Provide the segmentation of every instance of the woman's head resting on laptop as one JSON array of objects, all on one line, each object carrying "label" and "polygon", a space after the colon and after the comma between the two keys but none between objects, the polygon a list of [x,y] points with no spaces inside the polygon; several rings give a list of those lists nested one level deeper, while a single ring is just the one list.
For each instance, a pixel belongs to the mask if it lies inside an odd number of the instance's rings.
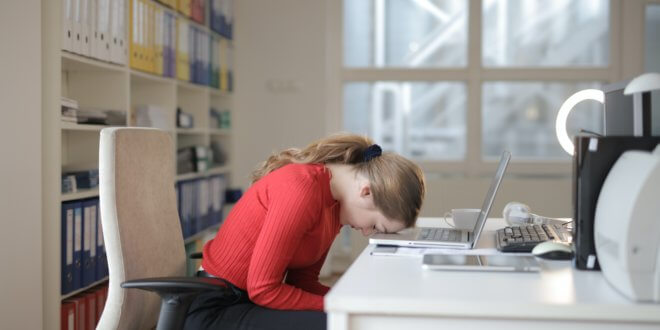
[{"label": "woman's head resting on laptop", "polygon": [[[419,166],[406,158],[394,153],[388,152],[383,153],[378,145],[372,144],[368,138],[358,136],[343,147],[348,162],[326,162],[326,166],[331,172],[330,186],[333,197],[339,204],[339,216],[341,224],[348,225],[361,232],[364,236],[368,236],[376,232],[393,233],[415,225],[425,194],[425,182],[422,170]],[[336,148],[343,148],[339,144]]]},{"label": "woman's head resting on laptop", "polygon": [[425,193],[425,181],[423,172],[417,164],[395,153],[385,152],[368,137],[346,133],[340,133],[320,139],[301,149],[292,148],[273,155],[261,165],[253,174],[253,183],[278,168],[290,163],[305,164],[323,164],[330,173],[330,188],[333,199],[337,201],[340,223],[361,231],[363,235],[368,236],[375,232],[393,233],[415,225],[416,220],[421,208]]}]

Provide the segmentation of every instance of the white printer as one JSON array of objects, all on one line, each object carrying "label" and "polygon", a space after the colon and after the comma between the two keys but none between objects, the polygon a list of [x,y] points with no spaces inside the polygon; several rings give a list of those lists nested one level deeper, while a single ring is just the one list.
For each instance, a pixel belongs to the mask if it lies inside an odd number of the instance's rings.
[{"label": "white printer", "polygon": [[608,282],[616,289],[631,299],[638,301],[660,302],[660,144],[653,152],[637,151],[625,151],[611,169],[603,185],[597,202],[594,227],[595,237],[595,246],[603,274]]}]

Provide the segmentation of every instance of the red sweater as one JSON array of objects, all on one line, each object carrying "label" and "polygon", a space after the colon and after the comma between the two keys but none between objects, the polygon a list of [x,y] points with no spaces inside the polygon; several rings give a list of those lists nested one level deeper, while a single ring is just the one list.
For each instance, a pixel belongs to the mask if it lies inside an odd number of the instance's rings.
[{"label": "red sweater", "polygon": [[338,202],[333,199],[330,189],[330,172],[321,164],[289,164],[266,175],[251,186],[233,208],[214,239],[204,246],[202,266],[210,274],[226,279],[238,287],[246,290],[254,303],[268,308],[294,310],[323,310],[323,297],[329,289],[318,282],[318,275],[333,241],[340,229]]}]

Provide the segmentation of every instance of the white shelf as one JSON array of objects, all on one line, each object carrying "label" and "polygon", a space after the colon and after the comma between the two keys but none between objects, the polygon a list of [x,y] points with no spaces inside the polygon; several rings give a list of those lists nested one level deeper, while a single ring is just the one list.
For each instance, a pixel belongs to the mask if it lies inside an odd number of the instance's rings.
[{"label": "white shelf", "polygon": [[80,190],[76,192],[63,194],[61,196],[61,201],[63,202],[67,201],[83,199],[88,198],[99,196],[99,191],[98,187],[93,189],[88,189]]},{"label": "white shelf", "polygon": [[60,126],[62,130],[67,130],[88,131],[95,131],[99,132],[104,128],[111,127],[113,126],[105,125],[99,125],[81,124],[77,124],[75,123],[62,121]]},{"label": "white shelf", "polygon": [[214,87],[208,86],[210,92],[213,97],[226,98],[230,98],[232,95],[232,93],[228,91],[220,90]]},{"label": "white shelf", "polygon": [[106,62],[100,60],[79,55],[62,50],[61,52],[62,62],[62,70],[67,71],[110,71],[120,73],[126,72],[127,68],[125,64],[117,64]]},{"label": "white shelf", "polygon": [[176,130],[177,134],[188,135],[203,135],[207,134],[207,131],[203,129],[199,128],[177,128]]},{"label": "white shelf", "polygon": [[179,80],[177,80],[177,84],[179,88],[190,91],[201,93],[207,93],[210,91],[209,90],[208,86],[195,84],[190,82]]},{"label": "white shelf", "polygon": [[217,167],[213,167],[203,172],[194,172],[176,175],[176,180],[178,181],[190,180],[194,179],[206,177],[219,174],[226,174],[230,172],[229,166],[221,166]]},{"label": "white shelf", "polygon": [[134,82],[139,83],[144,83],[144,82],[148,83],[171,84],[175,84],[176,80],[170,77],[160,76],[155,74],[143,72],[135,69],[130,69],[131,78]]},{"label": "white shelf", "polygon": [[71,297],[90,289],[98,285],[108,281],[108,277],[107,276],[102,279],[94,282],[89,285],[71,292],[61,296],[61,300],[64,300]]},{"label": "white shelf", "polygon": [[227,128],[212,128],[208,130],[208,133],[211,135],[227,136],[231,135],[231,129]]},{"label": "white shelf", "polygon": [[210,175],[222,174],[226,174],[230,172],[230,167],[228,166],[215,166],[217,167],[213,167],[206,171],[207,174]]}]

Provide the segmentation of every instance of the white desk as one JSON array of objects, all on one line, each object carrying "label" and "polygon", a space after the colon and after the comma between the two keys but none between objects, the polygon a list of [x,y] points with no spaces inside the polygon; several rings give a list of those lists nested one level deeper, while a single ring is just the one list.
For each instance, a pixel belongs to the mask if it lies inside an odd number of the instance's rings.
[{"label": "white desk", "polygon": [[[373,256],[369,254],[374,246],[370,244],[325,297],[325,309],[328,314],[328,330],[362,329],[403,329],[407,330],[430,329],[554,329],[660,329],[660,304],[635,304],[618,293],[607,283],[600,272],[581,271],[573,269],[569,261],[544,261],[541,273],[505,273],[430,271],[421,269],[421,257]],[[481,249],[494,245],[493,230],[504,225],[503,219],[489,219],[478,245]],[[420,225],[428,225],[429,219],[420,219]]]}]

